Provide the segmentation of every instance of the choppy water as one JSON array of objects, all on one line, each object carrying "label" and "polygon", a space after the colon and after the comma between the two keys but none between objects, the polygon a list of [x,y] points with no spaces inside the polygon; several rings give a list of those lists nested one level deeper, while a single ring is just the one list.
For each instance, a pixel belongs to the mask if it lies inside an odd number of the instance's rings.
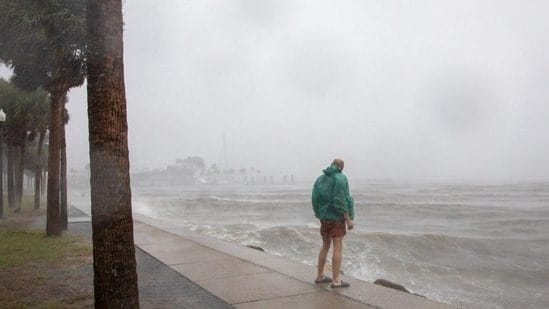
[{"label": "choppy water", "polygon": [[[343,271],[348,275],[368,281],[383,278],[400,283],[412,291],[440,301],[473,308],[549,308],[549,183],[488,186],[468,185],[366,183],[350,183],[356,206],[355,230],[348,233],[345,242]],[[241,244],[261,246],[268,252],[315,266],[321,242],[316,221],[310,203],[310,184],[291,186],[154,186],[134,188],[134,211],[150,216],[164,219],[204,234]]]}]

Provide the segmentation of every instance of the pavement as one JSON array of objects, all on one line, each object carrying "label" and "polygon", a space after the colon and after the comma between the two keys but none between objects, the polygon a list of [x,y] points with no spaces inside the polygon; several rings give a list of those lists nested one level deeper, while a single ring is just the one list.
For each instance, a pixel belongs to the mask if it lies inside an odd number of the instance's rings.
[{"label": "pavement", "polygon": [[[216,309],[233,308],[231,305],[201,287],[184,276],[175,271],[165,264],[136,246],[136,261],[138,277],[139,296],[141,308],[185,308],[194,309],[211,308]],[[68,229],[69,233],[87,237],[91,240],[91,224],[90,217],[75,208],[71,207],[68,211],[69,219]],[[93,269],[91,264],[87,270],[89,277],[93,278]]]},{"label": "pavement", "polygon": [[[407,293],[387,288],[344,276],[343,280],[351,283],[351,287],[343,289],[330,289],[329,284],[317,285],[313,283],[316,272],[314,267],[295,262],[257,250],[198,234],[160,220],[134,214],[134,237],[138,264],[137,268],[140,288],[140,299],[144,308],[310,308],[318,309],[331,308],[453,308],[452,306]],[[69,212],[71,224],[89,222],[89,217],[81,213],[71,217]]]}]

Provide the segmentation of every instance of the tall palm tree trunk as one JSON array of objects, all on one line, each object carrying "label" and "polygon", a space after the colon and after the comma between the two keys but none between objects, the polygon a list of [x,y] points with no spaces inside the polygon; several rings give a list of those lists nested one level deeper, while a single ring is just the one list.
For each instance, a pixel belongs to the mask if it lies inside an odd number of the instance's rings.
[{"label": "tall palm tree trunk", "polygon": [[15,208],[15,190],[14,173],[14,169],[16,164],[15,159],[16,159],[15,154],[14,146],[10,144],[8,144],[8,155],[7,176],[6,174],[7,180],[8,202],[9,208],[11,209]]},{"label": "tall palm tree trunk", "polygon": [[22,199],[24,188],[24,173],[25,159],[26,143],[26,139],[17,147],[19,154],[18,156],[15,177],[16,182],[15,186],[16,198],[16,207],[15,211],[18,212],[21,210]]},{"label": "tall palm tree trunk", "polygon": [[95,307],[111,307],[138,308],[139,304],[132,216],[128,150],[126,107],[123,58],[123,25],[121,0],[89,0],[86,7],[88,44],[89,51],[87,61],[88,83],[88,106],[91,185],[91,202],[94,261],[94,285]]},{"label": "tall palm tree trunk", "polygon": [[67,175],[66,152],[65,129],[65,125],[64,120],[61,126],[61,150],[60,173],[60,212],[62,229],[67,231],[68,227],[68,222],[67,199]]},{"label": "tall palm tree trunk", "polygon": [[51,91],[51,96],[50,123],[49,149],[48,164],[47,197],[47,211],[46,234],[48,236],[60,236],[62,232],[62,229],[60,217],[60,171],[60,141],[61,125],[63,125],[62,118],[63,97],[64,93],[60,91]]},{"label": "tall palm tree trunk", "polygon": [[14,181],[14,211],[19,213],[20,209],[20,198],[19,200],[21,187],[19,185],[19,173],[21,157],[20,156],[20,146],[18,145],[14,147],[14,169],[12,177],[13,177]]},{"label": "tall palm tree trunk", "polygon": [[34,182],[35,180],[34,193],[34,208],[39,210],[40,206],[41,189],[42,169],[42,150],[45,137],[45,130],[41,130],[40,133],[37,150],[37,157],[35,171],[35,177]]},{"label": "tall palm tree trunk", "polygon": [[46,194],[47,182],[47,170],[44,168],[42,168],[41,189],[41,193],[42,195]]}]

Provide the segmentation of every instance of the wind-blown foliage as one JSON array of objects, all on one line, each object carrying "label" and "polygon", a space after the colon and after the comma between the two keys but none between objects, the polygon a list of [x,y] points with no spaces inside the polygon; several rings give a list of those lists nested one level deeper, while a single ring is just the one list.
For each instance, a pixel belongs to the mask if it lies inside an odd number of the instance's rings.
[{"label": "wind-blown foliage", "polygon": [[86,28],[85,19],[85,1],[37,0],[0,0],[0,60],[14,70],[13,82],[19,87],[25,90],[33,90],[41,86],[49,92],[55,89],[59,91],[65,90],[82,85],[85,75],[85,32]]},{"label": "wind-blown foliage", "polygon": [[0,0],[0,61],[6,64],[13,69],[15,75],[13,81],[20,87],[24,89],[33,89],[41,85],[50,94],[51,104],[49,126],[50,133],[49,144],[48,177],[48,210],[46,232],[48,236],[61,235],[61,224],[59,215],[60,189],[60,168],[61,148],[64,138],[61,130],[64,125],[62,116],[66,95],[70,88],[82,85],[86,74],[85,69],[86,42],[85,1],[81,0],[24,0],[18,1]]},{"label": "wind-blown foliage", "polygon": [[49,112],[47,104],[49,100],[45,91],[41,89],[37,89],[31,92],[27,92],[17,88],[14,84],[3,79],[0,79],[0,106],[5,112],[7,116],[4,126],[7,143],[18,144],[24,142],[27,138],[33,136],[32,132],[44,127],[44,122]]}]

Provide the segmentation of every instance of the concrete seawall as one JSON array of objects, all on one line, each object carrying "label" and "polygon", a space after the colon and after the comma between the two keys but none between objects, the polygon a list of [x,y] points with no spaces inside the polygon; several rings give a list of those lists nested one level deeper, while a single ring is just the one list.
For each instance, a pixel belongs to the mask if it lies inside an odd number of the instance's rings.
[{"label": "concrete seawall", "polygon": [[134,230],[135,244],[140,248],[211,293],[238,308],[400,308],[453,308],[452,306],[410,294],[372,284],[367,282],[344,276],[344,280],[352,284],[348,289],[330,289],[329,284],[321,285],[312,284],[317,270],[313,267],[242,246],[195,233],[166,222],[140,215],[134,215]]}]

